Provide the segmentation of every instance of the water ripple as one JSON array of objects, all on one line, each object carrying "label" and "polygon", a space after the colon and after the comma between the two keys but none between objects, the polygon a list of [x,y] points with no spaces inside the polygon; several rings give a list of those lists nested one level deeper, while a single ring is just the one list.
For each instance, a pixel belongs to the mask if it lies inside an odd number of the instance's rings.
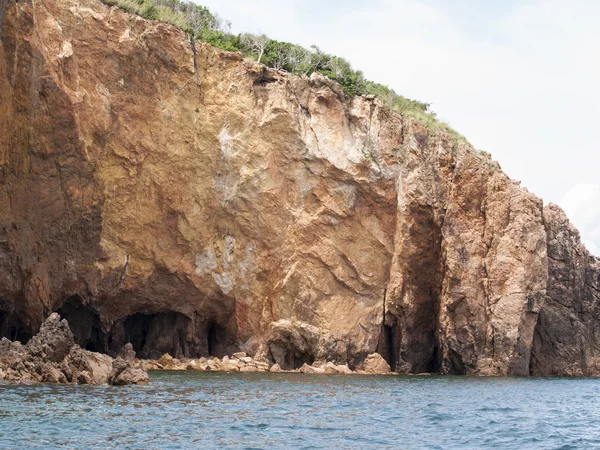
[{"label": "water ripple", "polygon": [[590,448],[600,446],[600,411],[596,399],[600,379],[428,377],[315,376],[296,374],[235,374],[180,372],[158,372],[151,375],[152,384],[146,387],[26,386],[0,384],[0,449],[22,448],[25,442],[28,448],[42,449],[63,448],[145,448],[234,448],[239,449],[288,448],[325,449],[366,447],[424,449],[500,448],[507,449],[536,448]]}]

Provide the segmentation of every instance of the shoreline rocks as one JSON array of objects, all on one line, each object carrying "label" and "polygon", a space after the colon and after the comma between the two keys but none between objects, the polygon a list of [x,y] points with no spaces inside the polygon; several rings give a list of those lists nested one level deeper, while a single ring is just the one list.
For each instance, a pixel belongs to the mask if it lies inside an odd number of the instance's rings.
[{"label": "shoreline rocks", "polygon": [[334,374],[363,374],[374,375],[391,374],[390,366],[381,355],[375,353],[367,356],[362,367],[354,371],[346,364],[336,364],[330,361],[316,361],[311,364],[304,363],[301,367],[291,370],[283,370],[278,363],[271,364],[264,360],[254,359],[242,351],[220,359],[216,357],[191,359],[177,359],[168,354],[164,354],[159,360],[139,360],[139,365],[147,370],[197,371],[206,372],[238,372],[249,373],[253,372],[272,373]]},{"label": "shoreline rocks", "polygon": [[127,360],[119,356],[115,360],[107,355],[85,350],[75,344],[73,335],[66,320],[61,320],[57,313],[53,313],[45,322],[37,335],[32,338],[24,345],[17,341],[13,342],[5,338],[0,341],[0,381],[23,383],[58,383],[63,384],[120,385],[143,384],[148,383],[148,375],[146,371],[134,365],[132,355],[133,348],[125,348]]}]

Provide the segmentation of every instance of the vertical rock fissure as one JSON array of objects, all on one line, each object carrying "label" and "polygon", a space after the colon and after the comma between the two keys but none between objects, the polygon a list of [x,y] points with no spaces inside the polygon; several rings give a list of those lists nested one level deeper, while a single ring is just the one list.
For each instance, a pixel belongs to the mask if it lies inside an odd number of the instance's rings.
[{"label": "vertical rock fissure", "polygon": [[127,254],[125,262],[120,275],[119,280],[117,284],[117,287],[121,286],[123,280],[126,274],[127,268],[129,264],[130,260],[130,256],[131,255]]},{"label": "vertical rock fissure", "polygon": [[377,351],[388,363],[392,371],[396,371],[397,367],[401,343],[399,330],[397,319],[392,313],[388,311],[387,302],[387,288],[384,289],[383,302],[383,313],[379,339],[377,347]]},{"label": "vertical rock fissure", "polygon": [[194,38],[193,38],[192,34],[189,35],[190,39],[190,44],[193,55],[193,59],[195,78],[197,85],[199,86],[201,85],[201,81],[199,77],[196,46]]},{"label": "vertical rock fissure", "polygon": [[0,0],[0,41],[2,40],[3,26],[4,17],[5,15],[8,2],[8,0]]},{"label": "vertical rock fissure", "polygon": [[440,301],[439,294],[437,295],[431,290],[430,295],[431,301],[433,305],[433,318],[434,328],[432,338],[432,346],[430,359],[426,367],[426,372],[431,373],[439,373],[440,369],[440,348],[439,327],[440,329],[439,320]]},{"label": "vertical rock fissure", "polygon": [[385,326],[386,311],[387,311],[386,307],[387,307],[386,303],[387,299],[387,288],[384,289],[383,298],[383,302],[382,321],[382,327]]}]

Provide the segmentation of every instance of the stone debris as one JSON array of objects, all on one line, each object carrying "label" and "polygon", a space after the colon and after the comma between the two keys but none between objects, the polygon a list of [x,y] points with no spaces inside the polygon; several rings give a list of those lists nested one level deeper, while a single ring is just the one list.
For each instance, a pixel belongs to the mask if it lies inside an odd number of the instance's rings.
[{"label": "stone debris", "polygon": [[232,372],[252,373],[261,372],[279,373],[277,372],[312,374],[386,374],[391,373],[389,364],[377,353],[369,355],[366,359],[361,369],[355,371],[345,364],[339,364],[329,361],[316,361],[311,364],[305,363],[299,368],[284,371],[278,363],[270,363],[260,359],[255,359],[242,351],[220,359],[215,357],[194,359],[176,359],[167,354],[163,355],[158,361],[152,360],[144,360],[139,363],[149,370],[197,371]]},{"label": "stone debris", "polygon": [[0,342],[0,381],[23,383],[34,383],[39,382],[71,384],[86,384],[99,385],[103,384],[120,385],[143,384],[148,382],[148,374],[144,369],[134,363],[135,353],[130,345],[125,348],[116,359],[106,355],[85,350],[75,344],[73,335],[66,320],[61,320],[57,313],[53,313],[45,322],[37,335],[31,338],[26,345],[3,338]]}]

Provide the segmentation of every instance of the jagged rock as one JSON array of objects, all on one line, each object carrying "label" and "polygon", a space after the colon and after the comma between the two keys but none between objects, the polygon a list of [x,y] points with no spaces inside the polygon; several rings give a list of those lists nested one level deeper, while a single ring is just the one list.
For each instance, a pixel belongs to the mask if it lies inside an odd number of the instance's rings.
[{"label": "jagged rock", "polygon": [[48,363],[42,365],[40,374],[42,382],[51,383],[58,383],[65,384],[69,382],[66,377],[59,367],[57,367],[54,365]]},{"label": "jagged rock", "polygon": [[49,316],[40,329],[38,334],[29,341],[26,346],[27,350],[33,357],[52,362],[61,362],[69,353],[74,344],[74,340],[73,335],[66,320],[60,320],[58,313],[54,313]]},{"label": "jagged rock", "polygon": [[[48,312],[60,308],[73,317],[76,343],[115,355],[135,330],[143,330],[145,345],[138,357],[155,358],[166,352],[183,359],[209,354],[222,356],[241,349],[290,371],[319,359],[358,367],[364,356],[378,351],[400,372],[507,375],[596,374],[600,368],[600,344],[594,334],[600,269],[564,218],[506,176],[498,165],[456,136],[391,112],[376,97],[345,96],[337,84],[317,73],[306,79],[271,70],[197,41],[191,50],[188,34],[167,24],[135,18],[95,0],[40,0],[25,2],[3,1],[0,22],[0,148],[6,149],[0,192],[0,335],[18,331],[22,340],[37,333]],[[60,360],[71,348],[62,341],[61,346],[30,344],[35,357]]]},{"label": "jagged rock", "polygon": [[369,374],[386,374],[390,373],[390,367],[383,357],[377,353],[373,353],[375,354],[368,355],[365,361],[364,366],[364,371]]},{"label": "jagged rock", "polygon": [[237,353],[233,353],[232,358],[242,359],[248,356],[247,355],[245,352],[235,352]]},{"label": "jagged rock", "polygon": [[136,353],[133,348],[133,346],[131,343],[127,343],[122,347],[117,356],[125,360],[125,361],[132,362],[134,361],[136,357]]},{"label": "jagged rock", "polygon": [[84,379],[86,384],[107,384],[113,368],[113,360],[110,356],[91,352],[84,350],[79,347],[74,345],[64,361],[70,370],[71,378],[78,379],[81,384]]},{"label": "jagged rock", "polygon": [[557,205],[549,204],[544,209],[544,217],[548,239],[549,273],[547,284],[547,297],[545,302],[533,297],[529,299],[532,311],[539,313],[534,336],[531,362],[530,366],[532,375],[584,376],[600,376],[600,342],[597,337],[597,319],[600,315],[600,260],[589,254],[580,240],[579,232],[572,225],[563,211]]},{"label": "jagged rock", "polygon": [[134,384],[144,384],[148,382],[148,374],[139,368],[134,368],[130,362],[126,361],[119,357],[117,357],[112,363],[112,370],[110,374],[110,380],[111,384],[119,386]]},{"label": "jagged rock", "polygon": [[127,384],[147,382],[148,378],[144,370],[133,368],[132,361],[126,362],[118,357],[119,374],[113,374],[115,367],[110,356],[85,350],[73,343],[73,336],[66,321],[61,319],[57,314],[52,314],[41,327],[39,334],[35,336],[24,346],[17,342],[11,342],[5,339],[0,342],[0,370],[7,381],[20,382],[77,383],[84,384]]},{"label": "jagged rock", "polygon": [[244,373],[253,372],[260,372],[261,370],[254,366],[248,366],[248,365],[239,369],[239,371]]},{"label": "jagged rock", "polygon": [[270,367],[269,371],[272,372],[280,372],[281,370],[279,364],[274,364]]},{"label": "jagged rock", "polygon": [[0,368],[4,367],[7,368],[14,368],[19,365],[22,366],[27,354],[26,349],[20,342],[13,342],[3,337],[0,341]]}]

